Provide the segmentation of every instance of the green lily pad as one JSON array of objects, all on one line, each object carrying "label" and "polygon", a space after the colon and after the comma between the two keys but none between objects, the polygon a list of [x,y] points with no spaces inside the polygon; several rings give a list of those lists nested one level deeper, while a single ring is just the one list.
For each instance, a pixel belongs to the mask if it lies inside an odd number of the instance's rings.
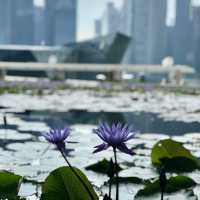
[{"label": "green lily pad", "polygon": [[[42,186],[42,195],[41,200],[70,200],[90,200],[91,198],[89,194],[83,185],[69,167],[61,167],[50,173],[50,174],[45,181],[45,182]],[[98,198],[91,184],[87,178],[79,169],[75,168],[73,168],[85,184],[89,190],[91,194],[93,199],[91,200],[98,200]]]},{"label": "green lily pad", "polygon": [[[103,174],[107,174],[110,164],[110,163],[107,159],[103,159],[103,160],[96,163],[88,166],[84,168],[87,170],[90,170],[95,172]],[[123,170],[119,165],[117,166],[118,172],[122,170]]]},{"label": "green lily pad", "polygon": [[[176,192],[183,189],[187,189],[196,186],[196,182],[192,179],[188,177],[184,176],[177,176],[175,177],[171,177],[167,182],[167,184],[165,190],[166,193],[171,193]],[[156,181],[149,183],[147,183],[145,187],[137,192],[136,197],[147,196],[154,195],[152,194],[159,193],[160,191],[160,187],[159,180],[156,180]]]},{"label": "green lily pad", "polygon": [[156,167],[160,168],[161,166],[165,166],[166,170],[169,171],[189,172],[194,171],[192,170],[200,169],[200,162],[197,158],[192,155],[190,151],[183,147],[181,143],[174,141],[170,139],[165,139],[167,140],[162,140],[155,144],[153,148],[152,149],[151,156],[152,164]]},{"label": "green lily pad", "polygon": [[22,177],[13,173],[5,171],[0,171],[0,199],[16,199],[18,194],[22,178]]},{"label": "green lily pad", "polygon": [[[129,183],[136,184],[142,184],[146,181],[137,177],[118,177],[118,182],[124,184],[131,184]],[[115,176],[112,180],[112,183],[115,184],[116,182],[116,178]]]}]

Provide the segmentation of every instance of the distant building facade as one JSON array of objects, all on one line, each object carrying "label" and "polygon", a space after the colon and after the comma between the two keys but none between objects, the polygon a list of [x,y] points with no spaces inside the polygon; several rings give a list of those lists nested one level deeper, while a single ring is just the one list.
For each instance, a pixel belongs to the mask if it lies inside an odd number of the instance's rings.
[{"label": "distant building facade", "polygon": [[120,32],[130,36],[132,40],[124,59],[124,63],[145,64],[160,64],[165,56],[166,44],[167,40],[166,29],[166,23],[167,5],[166,1],[156,0],[125,0],[122,9],[116,9],[113,3],[108,3],[105,12],[101,19],[101,35],[111,34],[113,33]]},{"label": "distant building facade", "polygon": [[76,20],[77,1],[75,0],[56,0],[58,1],[50,0],[46,0],[45,13],[45,32],[46,44],[49,45],[62,45],[66,44],[70,42],[75,42],[76,40],[76,24],[77,18]]},{"label": "distant building facade", "polygon": [[173,55],[175,63],[180,64],[189,64],[191,59],[190,60],[191,44],[192,44],[191,39],[192,35],[191,34],[192,27],[191,14],[191,1],[189,0],[176,0],[176,21],[174,29],[174,34],[173,45],[174,43],[173,52],[174,52]]},{"label": "distant building facade", "polygon": [[123,31],[122,30],[122,21],[120,9],[119,11],[115,6],[113,2],[108,2],[105,10],[101,19],[101,34],[105,36],[105,35],[114,33]]},{"label": "distant building facade", "polygon": [[76,20],[77,0],[45,0],[45,6],[35,6],[33,0],[0,0],[0,11],[1,15],[0,22],[0,27],[2,27],[0,34],[0,44],[5,44],[38,45],[42,44],[45,45],[63,45],[67,43],[76,41]]},{"label": "distant building facade", "polygon": [[193,16],[192,20],[193,24],[192,34],[193,32],[192,41],[193,58],[193,65],[199,73],[200,71],[200,7],[193,7],[193,13],[192,18]]},{"label": "distant building facade", "polygon": [[15,0],[11,2],[10,7],[10,13],[11,19],[10,17],[11,33],[11,43],[14,44],[33,44],[34,38],[34,7],[33,0]]},{"label": "distant building facade", "polygon": [[108,4],[107,2],[106,8],[103,13],[103,14],[100,19],[95,20],[94,28],[95,36],[96,37],[102,36],[113,35],[116,33],[123,33],[127,35],[128,35],[124,24],[125,24],[124,12],[120,9],[116,8],[114,3],[113,2],[109,2]]},{"label": "distant building facade", "polygon": [[147,63],[154,64],[160,64],[164,58],[165,56],[167,38],[166,37],[166,27],[167,7],[167,1],[153,0],[151,2],[150,0],[149,16],[149,20],[148,25],[149,23],[148,32],[149,32],[148,39],[148,50],[147,55],[148,53]]},{"label": "distant building facade", "polygon": [[11,12],[10,7],[11,9],[11,2],[12,4],[11,0],[0,0],[0,11],[1,15],[0,20],[0,25],[1,29],[0,34],[0,44],[10,44],[11,42],[11,22],[10,24],[11,16]]},{"label": "distant building facade", "polygon": [[95,19],[95,36],[98,37],[102,35],[102,31],[101,20],[97,19],[96,21]]},{"label": "distant building facade", "polygon": [[169,57],[174,57],[174,29],[175,29],[173,25],[168,25],[167,27],[166,25],[167,32],[166,30],[167,34],[167,39],[166,52],[166,56]]},{"label": "distant building facade", "polygon": [[124,8],[126,25],[126,31],[132,38],[132,42],[128,52],[126,56],[125,62],[139,64],[159,64],[165,56],[166,42],[166,21],[167,5],[166,1],[154,0],[126,0]]},{"label": "distant building facade", "polygon": [[34,44],[37,45],[45,45],[45,18],[44,7],[38,6],[36,6],[34,10],[34,30],[35,28],[34,33]]},{"label": "distant building facade", "polygon": [[0,22],[0,27],[2,27],[0,34],[0,44],[33,44],[34,25],[33,21],[34,17],[33,15],[34,7],[33,2],[32,0],[26,1],[28,0],[14,0],[16,1],[8,0],[1,0],[0,3],[0,11],[1,15]]}]

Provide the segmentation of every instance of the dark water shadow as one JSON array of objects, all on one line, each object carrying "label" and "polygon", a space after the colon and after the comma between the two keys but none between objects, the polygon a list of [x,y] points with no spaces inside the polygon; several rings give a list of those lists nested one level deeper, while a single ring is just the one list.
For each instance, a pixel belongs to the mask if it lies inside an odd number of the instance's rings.
[{"label": "dark water shadow", "polygon": [[29,110],[21,113],[15,113],[18,117],[25,121],[34,122],[44,122],[50,127],[56,128],[57,127],[63,127],[67,125],[82,124],[97,125],[101,122],[105,121],[110,123],[119,121],[123,123],[133,124],[134,128],[138,131],[142,133],[158,133],[170,135],[170,136],[175,135],[182,135],[186,133],[200,132],[200,123],[196,122],[187,123],[183,122],[175,121],[166,121],[162,118],[157,115],[158,114],[143,112],[89,112],[85,110],[71,110],[68,112],[55,112],[46,110],[44,111],[33,111]]}]

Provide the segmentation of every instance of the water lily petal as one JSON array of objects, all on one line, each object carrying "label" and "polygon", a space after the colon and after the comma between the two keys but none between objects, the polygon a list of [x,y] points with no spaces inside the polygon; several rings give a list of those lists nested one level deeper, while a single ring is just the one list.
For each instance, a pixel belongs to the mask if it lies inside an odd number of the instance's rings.
[{"label": "water lily petal", "polygon": [[109,145],[104,143],[102,144],[101,144],[95,147],[97,149],[92,152],[95,153],[105,150],[109,148]]},{"label": "water lily petal", "polygon": [[136,154],[130,149],[126,146],[127,145],[123,143],[118,146],[117,147],[121,152],[131,155],[132,155]]}]

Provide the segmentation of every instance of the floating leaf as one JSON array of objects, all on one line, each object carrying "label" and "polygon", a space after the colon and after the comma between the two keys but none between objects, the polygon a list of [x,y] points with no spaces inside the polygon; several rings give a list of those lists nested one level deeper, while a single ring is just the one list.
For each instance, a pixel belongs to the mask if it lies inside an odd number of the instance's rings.
[{"label": "floating leaf", "polygon": [[22,178],[21,176],[16,175],[13,173],[5,171],[1,171],[0,174],[0,199],[13,199],[17,198],[18,193]]},{"label": "floating leaf", "polygon": [[[41,200],[65,200],[63,199],[70,200],[89,200],[91,199],[87,191],[84,187],[83,185],[78,179],[69,167],[61,167],[50,173],[50,174],[45,181],[45,182],[42,187],[42,195]],[[79,169],[75,168],[74,169],[88,187],[92,195],[94,200],[97,200],[98,198],[91,184],[86,177]]]},{"label": "floating leaf", "polygon": [[[196,182],[192,179],[188,177],[184,176],[178,176],[174,177],[171,177],[167,182],[167,184],[165,190],[166,193],[171,193],[176,192],[183,189],[187,189],[192,187],[196,185]],[[151,183],[147,183],[144,189],[139,190],[137,194],[136,193],[136,197],[147,196],[155,194],[160,192],[160,189],[159,180],[157,180]]]},{"label": "floating leaf", "polygon": [[175,171],[188,172],[192,171],[196,169],[200,169],[200,162],[197,158],[192,155],[190,151],[183,147],[181,143],[174,141],[170,139],[165,139],[167,140],[162,140],[155,144],[153,148],[152,149],[151,156],[152,164],[157,167],[165,166],[166,171]]},{"label": "floating leaf", "polygon": [[[118,181],[119,183],[130,184],[128,183],[137,184],[142,184],[146,181],[137,177],[118,177]],[[112,179],[112,183],[116,183],[116,177]]]},{"label": "floating leaf", "polygon": [[[108,160],[104,159],[103,160],[96,163],[88,166],[84,169],[89,170],[99,173],[106,174],[107,174],[110,164],[110,162]],[[118,172],[122,170],[123,170],[118,164],[117,170],[118,168]]]}]

